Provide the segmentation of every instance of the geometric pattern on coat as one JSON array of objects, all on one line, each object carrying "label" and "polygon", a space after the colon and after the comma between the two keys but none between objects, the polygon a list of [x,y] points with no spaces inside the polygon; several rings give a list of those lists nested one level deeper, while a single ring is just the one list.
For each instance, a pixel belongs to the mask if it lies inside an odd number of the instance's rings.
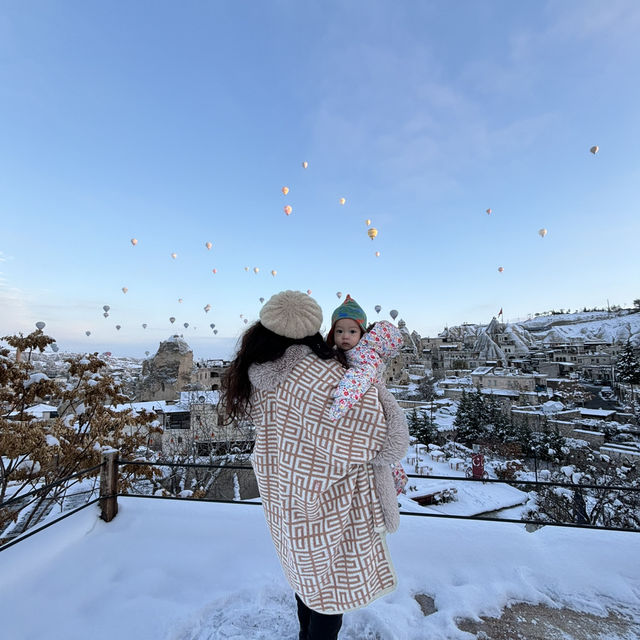
[{"label": "geometric pattern on coat", "polygon": [[[256,428],[255,446],[251,457],[268,526],[285,575],[291,586],[310,609],[327,614],[340,613],[361,607],[394,589],[397,582],[386,544],[382,510],[375,490],[373,467],[370,462],[385,444],[386,426],[375,386],[370,388],[359,403],[338,424],[330,420],[331,393],[345,370],[334,360],[322,360],[306,349],[291,346],[280,361],[251,366],[250,377],[254,388],[251,398],[251,416]],[[291,369],[283,380],[272,389],[268,382],[271,370],[282,371],[283,366]]]}]

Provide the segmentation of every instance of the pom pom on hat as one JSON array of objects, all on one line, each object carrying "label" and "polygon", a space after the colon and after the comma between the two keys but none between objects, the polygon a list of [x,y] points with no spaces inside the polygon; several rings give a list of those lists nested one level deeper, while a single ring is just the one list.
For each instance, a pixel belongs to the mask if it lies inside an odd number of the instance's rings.
[{"label": "pom pom on hat", "polygon": [[305,293],[298,291],[286,290],[272,296],[263,306],[260,312],[260,320],[263,326],[279,335],[294,339],[299,339],[316,334],[320,329],[322,322],[322,310],[315,300]]}]

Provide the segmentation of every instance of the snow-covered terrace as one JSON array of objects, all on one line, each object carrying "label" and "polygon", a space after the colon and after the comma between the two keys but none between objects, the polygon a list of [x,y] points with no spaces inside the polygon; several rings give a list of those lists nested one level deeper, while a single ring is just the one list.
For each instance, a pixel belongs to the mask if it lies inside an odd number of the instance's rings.
[{"label": "snow-covered terrace", "polygon": [[[57,414],[58,408],[52,405],[41,403],[39,404],[30,406],[24,410],[24,413],[35,417],[41,419],[45,418],[45,414]],[[10,418],[21,415],[19,411],[15,411],[10,413],[8,417]]]},{"label": "snow-covered terrace", "polygon": [[[259,506],[186,501],[119,498],[119,515],[109,524],[99,520],[95,507],[87,508],[0,553],[0,615],[3,637],[12,640],[110,640],[114,638],[142,640],[296,640],[297,634],[293,596],[284,579]],[[546,527],[529,534],[523,525],[402,516],[399,532],[387,538],[399,580],[399,589],[366,607],[346,615],[340,640],[470,640],[474,638],[560,638],[582,640],[597,638],[637,638],[640,627],[640,538],[639,534]],[[494,620],[481,621],[480,616],[500,616],[504,608],[519,601],[544,606],[527,609],[543,613],[557,628],[505,612],[502,619],[514,618],[512,633],[493,635]],[[436,611],[426,616],[415,596],[428,612],[431,597]],[[567,621],[577,618],[581,623],[567,627]],[[553,634],[555,628],[567,629],[564,635]]]}]

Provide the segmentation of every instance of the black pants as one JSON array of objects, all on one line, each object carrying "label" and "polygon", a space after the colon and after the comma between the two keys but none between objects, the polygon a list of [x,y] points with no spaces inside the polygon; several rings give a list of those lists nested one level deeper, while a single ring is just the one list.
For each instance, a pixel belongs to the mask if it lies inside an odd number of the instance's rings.
[{"label": "black pants", "polygon": [[298,617],[300,624],[300,629],[299,640],[337,640],[338,633],[342,625],[342,614],[323,614],[309,609],[296,594],[295,596],[297,603],[298,613]]}]

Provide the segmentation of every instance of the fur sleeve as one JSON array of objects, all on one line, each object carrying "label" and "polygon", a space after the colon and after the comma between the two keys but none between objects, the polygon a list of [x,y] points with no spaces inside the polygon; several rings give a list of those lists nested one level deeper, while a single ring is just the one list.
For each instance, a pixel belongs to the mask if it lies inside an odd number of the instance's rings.
[{"label": "fur sleeve", "polygon": [[409,436],[408,427],[405,414],[398,404],[396,399],[386,388],[383,384],[375,385],[378,390],[378,394],[379,400],[382,405],[385,418],[387,425],[387,434],[385,444],[383,448],[372,461],[373,464],[392,464],[400,461],[406,455],[409,445]]},{"label": "fur sleeve", "polygon": [[399,527],[399,515],[398,504],[395,486],[391,470],[391,464],[398,462],[405,456],[409,445],[409,438],[408,427],[404,412],[399,406],[396,400],[383,384],[376,385],[387,424],[387,435],[383,448],[372,461],[375,487],[382,509],[385,526],[388,533],[394,533]]}]

